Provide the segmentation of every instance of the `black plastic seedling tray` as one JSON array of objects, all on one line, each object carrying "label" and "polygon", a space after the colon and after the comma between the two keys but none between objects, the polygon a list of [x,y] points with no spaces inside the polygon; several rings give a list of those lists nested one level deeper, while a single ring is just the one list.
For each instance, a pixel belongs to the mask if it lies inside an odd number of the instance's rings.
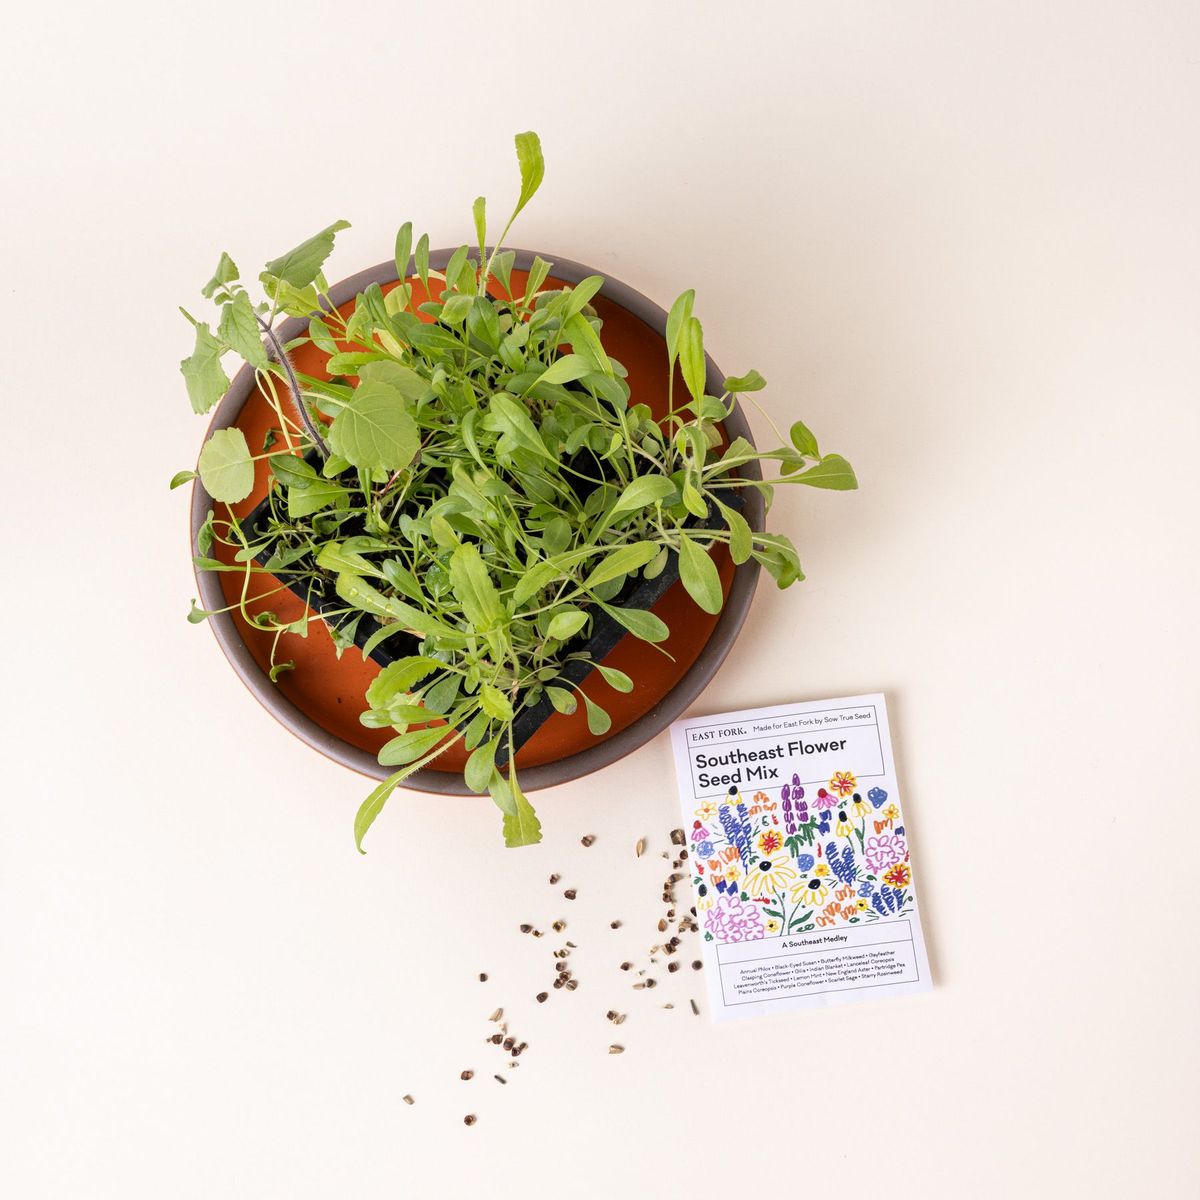
[{"label": "black plastic seedling tray", "polygon": [[[569,653],[574,656],[565,665],[558,679],[579,687],[624,637],[633,635],[601,609],[593,615],[592,634],[572,645]],[[608,604],[612,607],[650,609],[679,578],[678,553],[670,550],[664,570],[652,579],[632,579]],[[337,628],[337,622],[325,615],[328,610],[344,607],[344,603],[321,578],[307,580],[303,586],[287,585],[289,590],[325,619],[328,624]],[[520,711],[512,726],[512,750],[519,750],[556,710],[545,693],[538,703]],[[368,657],[383,667],[403,657],[419,653],[420,640],[412,634],[400,633],[373,648]],[[266,497],[240,523],[249,543],[264,531],[271,505]],[[358,620],[352,640],[361,650],[381,626],[370,614],[363,613]],[[691,528],[715,528],[721,523],[716,508],[710,503],[706,517],[691,517],[685,524]],[[741,492],[733,488],[723,490],[722,499],[729,507],[741,510],[743,503]],[[504,740],[497,746],[496,761],[501,765],[508,760],[508,746]],[[312,466],[320,466],[314,452],[307,456]],[[261,555],[254,560],[264,566],[267,559]]]}]

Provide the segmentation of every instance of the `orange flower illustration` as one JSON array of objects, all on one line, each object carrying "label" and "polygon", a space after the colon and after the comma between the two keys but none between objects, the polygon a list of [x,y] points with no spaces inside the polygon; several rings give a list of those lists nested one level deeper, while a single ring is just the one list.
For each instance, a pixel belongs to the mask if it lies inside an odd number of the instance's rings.
[{"label": "orange flower illustration", "polygon": [[830,790],[842,797],[850,795],[854,790],[857,784],[856,778],[850,771],[836,771],[830,781],[829,786]]},{"label": "orange flower illustration", "polygon": [[884,872],[883,877],[884,882],[895,888],[903,888],[908,886],[911,881],[911,870],[906,863],[901,862],[894,865]]}]

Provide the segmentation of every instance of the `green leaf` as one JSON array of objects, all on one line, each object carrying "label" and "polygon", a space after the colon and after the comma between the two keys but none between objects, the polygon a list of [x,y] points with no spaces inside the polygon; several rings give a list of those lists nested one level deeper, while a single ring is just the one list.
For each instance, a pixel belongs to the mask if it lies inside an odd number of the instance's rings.
[{"label": "green leaf", "polygon": [[734,393],[740,393],[758,391],[766,386],[766,381],[757,370],[753,369],[741,377],[727,377],[724,382],[724,387],[727,392]]},{"label": "green leaf", "polygon": [[412,240],[412,222],[405,222],[398,230],[395,241],[395,261],[398,277],[402,282],[408,278],[410,263]]},{"label": "green leaf", "polygon": [[738,565],[747,561],[752,554],[752,533],[749,525],[739,512],[717,500],[717,505],[724,518],[731,535],[729,544],[732,561]]},{"label": "green leaf", "polygon": [[335,588],[338,595],[348,604],[374,616],[387,618],[426,636],[444,637],[455,633],[448,625],[433,617],[394,597],[388,597],[359,576],[344,574],[337,577]]},{"label": "green leaf", "polygon": [[236,265],[227,252],[222,251],[218,265],[212,277],[202,290],[201,294],[207,299],[211,299],[215,292],[220,288],[239,279],[239,272]]},{"label": "green leaf", "polygon": [[588,614],[573,606],[568,606],[558,610],[549,622],[547,629],[547,636],[552,639],[567,640],[582,629],[588,620]]},{"label": "green leaf", "polygon": [[211,616],[215,614],[213,611],[200,609],[197,605],[195,599],[192,599],[187,617],[188,622],[194,624],[198,624],[202,623]]},{"label": "green leaf", "polygon": [[249,449],[243,432],[235,427],[215,431],[204,445],[199,457],[199,473],[205,489],[214,500],[232,503],[246,498],[253,489],[255,472]]},{"label": "green leaf", "polygon": [[574,713],[577,707],[577,701],[573,692],[561,687],[550,685],[545,688],[546,693],[552,705],[557,711],[566,715],[570,715]]},{"label": "green leaf", "polygon": [[600,736],[608,732],[612,723],[611,718],[607,712],[588,697],[583,691],[579,689],[578,694],[582,697],[585,703],[588,727],[593,736]]},{"label": "green leaf", "polygon": [[429,275],[429,238],[427,234],[422,234],[418,241],[414,255],[416,268],[423,287],[428,291]]},{"label": "green leaf", "polygon": [[468,622],[478,631],[486,631],[504,620],[505,612],[488,570],[482,559],[477,546],[473,543],[463,543],[450,557],[449,572],[450,586]]},{"label": "green leaf", "polygon": [[366,853],[362,848],[362,840],[405,772],[397,772],[378,785],[364,800],[355,816],[354,825],[355,845],[361,855]]},{"label": "green leaf", "polygon": [[439,317],[442,322],[452,325],[461,325],[465,320],[473,304],[474,297],[466,294],[453,294],[446,299]]},{"label": "green leaf", "polygon": [[632,679],[623,672],[611,667],[596,663],[596,668],[608,684],[617,691],[623,693],[628,693],[632,691],[634,686]]},{"label": "green leaf", "polygon": [[295,669],[295,663],[293,659],[285,662],[276,663],[272,665],[269,671],[269,677],[272,682],[277,682],[280,675],[284,673]]},{"label": "green leaf", "polygon": [[392,471],[402,469],[412,461],[420,444],[420,436],[415,422],[407,410],[404,395],[391,383],[371,381],[362,383],[356,388],[351,399],[337,415],[329,431],[330,446],[356,467]]},{"label": "green leaf", "polygon": [[332,481],[316,478],[302,486],[289,486],[287,497],[287,512],[290,519],[300,519],[329,508],[344,509],[349,507],[350,493],[344,486]]},{"label": "green leaf", "polygon": [[267,369],[270,360],[263,345],[257,318],[248,294],[240,290],[232,300],[223,306],[218,333],[219,338],[251,365],[259,369]]},{"label": "green leaf", "polygon": [[793,481],[815,487],[833,490],[855,490],[858,485],[854,471],[849,462],[839,454],[826,454],[816,465],[800,474],[789,477]]},{"label": "green leaf", "polygon": [[608,581],[633,572],[648,564],[658,553],[659,547],[654,543],[646,541],[630,545],[622,546],[605,557],[597,567],[587,576],[582,585],[585,590],[590,590]]},{"label": "green leaf", "polygon": [[445,664],[430,657],[415,655],[397,659],[383,668],[371,683],[366,692],[367,703],[373,709],[387,709],[398,697],[409,694],[415,685],[436,671],[444,669]]},{"label": "green leaf", "polygon": [[682,326],[679,351],[682,374],[689,391],[695,400],[701,401],[705,393],[707,371],[703,343],[702,329],[699,321],[690,315]]},{"label": "green leaf", "polygon": [[190,470],[183,470],[176,473],[170,480],[170,490],[174,490],[197,477],[197,472]]},{"label": "green leaf", "polygon": [[559,318],[564,324],[575,315],[581,313],[583,309],[603,287],[606,278],[597,274],[586,277],[573,286],[567,294]]},{"label": "green leaf", "polygon": [[541,841],[541,825],[534,810],[519,785],[515,771],[510,768],[510,775],[507,783],[514,801],[515,812],[505,814],[503,818],[503,831],[506,847],[513,848],[521,846],[537,844]]},{"label": "green leaf", "polygon": [[669,635],[669,629],[656,615],[647,610],[613,606],[601,604],[602,609],[619,624],[640,639],[652,643],[664,641]]},{"label": "green leaf", "polygon": [[358,371],[359,383],[384,384],[393,388],[407,401],[414,403],[424,397],[430,386],[427,380],[411,368],[389,359],[371,361],[361,366]]},{"label": "green leaf", "polygon": [[192,355],[181,361],[180,365],[193,411],[199,414],[207,413],[218,402],[228,389],[230,381],[221,364],[221,356],[225,350],[224,344],[216,338],[205,323],[193,322],[195,330],[195,345]]},{"label": "green leaf", "polygon": [[539,136],[534,132],[528,131],[515,135],[515,143],[521,178],[521,192],[512,218],[516,218],[538,189],[544,176],[544,161]]},{"label": "green leaf", "polygon": [[685,588],[701,609],[711,614],[719,613],[723,605],[723,595],[718,570],[711,556],[697,545],[691,538],[684,536],[681,540],[679,550],[680,576]]},{"label": "green leaf", "polygon": [[482,261],[486,237],[486,202],[485,197],[481,196],[476,198],[473,204],[473,217],[479,251]]},{"label": "green leaf", "polygon": [[524,301],[528,305],[544,284],[551,270],[552,264],[535,255],[528,274]]},{"label": "green leaf", "polygon": [[408,731],[390,740],[379,751],[378,760],[382,765],[395,766],[409,764],[426,755],[454,731],[447,725],[431,727]]},{"label": "green leaf", "polygon": [[500,689],[489,683],[484,683],[480,686],[479,695],[480,705],[487,715],[497,720],[508,722],[512,720],[514,715],[512,706],[507,696]]},{"label": "green leaf", "polygon": [[375,565],[358,553],[346,550],[339,542],[326,542],[321,548],[316,557],[316,566],[334,575],[343,573],[381,577],[382,573]]},{"label": "green leaf", "polygon": [[315,281],[326,259],[332,251],[336,233],[350,227],[348,222],[339,220],[278,258],[266,263],[265,273],[300,289]]},{"label": "green leaf", "polygon": [[658,503],[675,493],[675,486],[667,477],[659,475],[648,475],[638,477],[625,487],[610,511],[610,516],[615,516],[621,513],[637,511],[652,504]]},{"label": "green leaf", "polygon": [[674,367],[679,351],[680,334],[684,324],[691,318],[695,294],[694,289],[689,289],[680,295],[674,302],[668,315],[666,327],[666,338],[670,369]]},{"label": "green leaf", "polygon": [[507,435],[519,446],[552,461],[557,461],[547,449],[526,408],[512,397],[504,393],[497,393],[492,396],[489,407],[488,424]]},{"label": "green leaf", "polygon": [[591,372],[594,367],[585,358],[577,354],[570,354],[559,357],[535,380],[531,387],[541,383],[552,384],[563,384],[574,381]]},{"label": "green leaf", "polygon": [[494,768],[495,753],[498,739],[493,739],[479,745],[469,757],[464,768],[464,780],[473,792],[480,793],[486,791]]},{"label": "green leaf", "polygon": [[816,437],[802,421],[797,420],[792,426],[790,432],[790,437],[792,444],[800,455],[811,458],[820,458],[820,453]]}]

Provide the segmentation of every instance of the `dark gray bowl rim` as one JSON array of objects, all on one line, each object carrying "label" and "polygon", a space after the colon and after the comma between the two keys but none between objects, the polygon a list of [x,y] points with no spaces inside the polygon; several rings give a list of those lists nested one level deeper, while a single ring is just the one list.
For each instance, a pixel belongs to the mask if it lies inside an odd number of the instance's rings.
[{"label": "dark gray bowl rim", "polygon": [[[597,771],[638,749],[680,716],[703,692],[730,651],[748,615],[759,576],[760,567],[754,559],[737,566],[725,604],[710,637],[683,678],[645,714],[613,736],[562,759],[521,769],[522,789],[532,791],[562,784]],[[329,732],[293,704],[271,682],[242,640],[231,613],[221,612],[207,619],[220,647],[246,687],[272,715],[294,735],[329,758],[370,778],[383,779],[391,773],[374,755]],[[528,271],[536,254],[552,264],[551,277],[573,284],[591,275],[603,275],[606,280],[599,294],[634,315],[661,336],[665,336],[667,314],[664,309],[628,285],[595,268],[544,253],[516,249],[514,268]],[[234,425],[254,387],[255,372],[244,365],[214,411],[208,432]],[[399,279],[394,261],[368,268],[333,285],[328,294],[337,307],[349,301],[373,283],[385,285]],[[460,774],[423,769],[410,776],[402,786],[430,794],[472,795]],[[223,608],[225,602],[216,573],[196,572],[201,607],[210,610]],[[192,484],[191,537],[194,554],[197,535],[213,502],[198,479]],[[753,530],[762,531],[765,516],[761,494],[748,488],[745,514]],[[724,423],[728,435],[754,441],[744,414],[737,403]],[[708,355],[706,387],[711,394],[722,395],[724,376]],[[290,317],[278,327],[284,343],[306,331],[307,321]],[[453,248],[430,252],[430,266],[439,271],[449,261]],[[741,473],[761,478],[757,463]]]}]

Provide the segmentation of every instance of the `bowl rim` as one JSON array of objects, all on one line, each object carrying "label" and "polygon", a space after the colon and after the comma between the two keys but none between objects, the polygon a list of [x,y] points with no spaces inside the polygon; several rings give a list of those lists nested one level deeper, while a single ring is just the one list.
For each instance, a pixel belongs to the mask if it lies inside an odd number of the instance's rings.
[{"label": "bowl rim", "polygon": [[[613,736],[566,757],[520,770],[522,787],[528,793],[586,776],[632,753],[665,729],[704,691],[730,651],[749,613],[761,566],[751,558],[736,567],[724,607],[710,636],[686,674],[643,715]],[[246,688],[290,732],[323,755],[370,778],[380,780],[393,773],[370,753],[330,732],[288,700],[269,679],[241,637],[231,613],[221,611],[207,618],[218,644]],[[596,268],[540,252],[513,248],[515,269],[528,270],[537,256],[552,264],[550,277],[572,285],[597,273],[606,279],[599,295],[623,308],[665,338],[667,311],[634,288]],[[215,409],[205,435],[235,424],[255,385],[254,368],[244,365]],[[373,284],[386,285],[400,279],[394,260],[365,269],[330,286],[328,296],[339,307]],[[411,790],[444,795],[473,795],[460,774],[422,768],[400,785]],[[197,535],[213,502],[197,476],[192,487],[190,540],[195,554]],[[210,611],[225,607],[217,573],[195,570],[201,606]],[[753,443],[751,431],[737,399],[723,424],[731,439],[740,436]],[[747,488],[746,520],[757,533],[763,531],[765,514],[761,492]],[[276,330],[284,343],[306,331],[307,321],[289,316]],[[711,357],[706,354],[707,391],[722,395],[724,377]],[[430,251],[430,267],[444,269],[455,249]],[[756,461],[742,470],[747,477],[762,478]],[[410,261],[409,277],[416,274],[415,263]]]}]

